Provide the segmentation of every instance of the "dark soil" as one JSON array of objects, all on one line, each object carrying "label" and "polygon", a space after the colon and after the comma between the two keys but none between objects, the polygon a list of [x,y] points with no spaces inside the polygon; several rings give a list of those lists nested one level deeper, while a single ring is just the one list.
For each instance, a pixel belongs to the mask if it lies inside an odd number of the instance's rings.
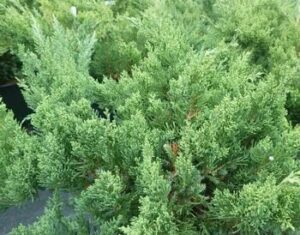
[{"label": "dark soil", "polygon": [[22,127],[23,127],[28,130],[32,130],[32,126],[30,124],[29,120],[24,121],[24,120],[28,115],[32,113],[32,110],[30,109],[25,101],[20,88],[12,79],[11,81],[5,84],[0,86],[0,97],[2,98],[2,102],[6,105],[7,109],[11,110],[14,114],[15,119],[20,123],[22,123]]},{"label": "dark soil", "polygon": [[[51,197],[52,193],[46,190],[44,191],[39,191],[38,196],[34,201],[29,201],[18,207],[17,206],[9,208],[0,214],[0,235],[5,235],[9,233],[12,229],[16,227],[21,223],[26,226],[31,224],[37,220],[43,213],[47,202],[50,197]],[[64,204],[63,212],[65,216],[71,215],[73,212],[71,208],[67,206],[68,202],[68,199],[71,195],[67,193],[61,193],[61,197]]]}]

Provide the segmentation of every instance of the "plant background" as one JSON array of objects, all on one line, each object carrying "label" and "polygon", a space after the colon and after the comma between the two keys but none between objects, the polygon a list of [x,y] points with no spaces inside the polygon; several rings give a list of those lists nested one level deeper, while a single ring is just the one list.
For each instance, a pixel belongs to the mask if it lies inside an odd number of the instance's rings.
[{"label": "plant background", "polygon": [[[298,234],[300,223],[300,178],[299,149],[300,145],[299,116],[299,43],[298,2],[291,0],[155,0],[118,0],[112,6],[103,1],[0,0],[0,50],[2,54],[2,73],[17,79],[29,106],[34,112],[28,117],[34,128],[30,133],[22,129],[2,104],[0,109],[0,208],[5,209],[36,197],[42,187],[54,192],[41,218],[29,226],[20,225],[9,234],[100,234],[186,234]],[[75,212],[70,216],[64,216],[63,209],[65,202],[60,196],[61,191],[71,193],[68,203]],[[73,5],[78,9],[76,17],[69,11]],[[101,115],[97,110],[105,110]]]}]

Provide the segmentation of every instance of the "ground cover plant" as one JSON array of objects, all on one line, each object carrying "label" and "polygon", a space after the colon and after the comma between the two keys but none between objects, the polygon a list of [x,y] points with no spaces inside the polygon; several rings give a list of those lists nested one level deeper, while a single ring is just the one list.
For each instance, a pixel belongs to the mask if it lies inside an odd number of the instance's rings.
[{"label": "ground cover plant", "polygon": [[[28,133],[14,120],[11,112],[0,106],[0,209],[20,204],[29,198],[35,199],[38,188],[46,188],[54,191],[43,216],[30,226],[21,225],[11,231],[11,235],[56,234],[105,234],[149,235],[224,234],[297,234],[300,230],[300,128],[299,38],[300,34],[298,3],[292,0],[171,0],[88,1],[72,0],[63,1],[33,0],[29,1],[0,0],[0,52],[13,54],[22,65],[18,67],[9,61],[19,80],[27,103],[35,112],[28,117],[35,129]],[[63,217],[59,191],[71,192],[73,196],[70,203],[75,211],[70,217]],[[95,106],[106,111],[101,116]]]}]

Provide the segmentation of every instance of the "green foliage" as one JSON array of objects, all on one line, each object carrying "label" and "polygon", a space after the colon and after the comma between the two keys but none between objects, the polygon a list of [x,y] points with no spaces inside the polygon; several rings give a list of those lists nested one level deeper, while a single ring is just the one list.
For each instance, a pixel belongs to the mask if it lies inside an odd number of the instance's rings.
[{"label": "green foliage", "polygon": [[78,202],[78,207],[81,211],[85,211],[90,213],[96,217],[101,219],[104,222],[109,221],[114,215],[118,215],[121,210],[121,205],[120,200],[122,200],[122,191],[124,191],[124,187],[119,176],[114,176],[111,172],[107,171],[97,172],[97,177],[94,184],[89,187],[86,191],[82,192]]},{"label": "green foliage", "polygon": [[0,107],[0,182],[1,186],[0,193],[0,209],[16,204],[21,202],[29,197],[33,197],[37,185],[36,176],[36,164],[34,146],[36,144],[35,139],[28,136],[21,128],[15,120],[13,120],[13,116],[11,112],[7,112],[5,107],[1,102]]},{"label": "green foliage", "polygon": [[0,47],[0,55],[7,51],[11,49],[12,50],[16,49],[17,43],[25,43],[31,45],[32,43],[30,34],[31,30],[30,21],[27,20],[32,16],[31,12],[28,8],[27,1],[23,6],[20,1],[16,0],[11,1],[7,0],[2,0],[0,6],[0,10],[1,14],[0,15],[1,23],[0,30],[1,34]]},{"label": "green foliage", "polygon": [[240,48],[251,52],[251,57],[252,63],[260,66],[263,72],[273,72],[277,79],[286,79],[290,82],[289,98],[286,105],[291,120],[294,124],[298,123],[299,117],[299,88],[298,77],[296,69],[298,62],[297,54],[299,50],[299,26],[295,19],[296,1],[291,0],[287,1],[277,0],[249,1],[233,0],[235,1],[216,1],[215,6],[215,14],[214,16],[215,22],[211,27],[212,33],[206,35],[207,39],[205,44],[214,47],[214,45],[220,41],[230,42],[236,40]]},{"label": "green foliage", "polygon": [[119,16],[114,19],[114,23],[110,25],[109,29],[107,29],[107,35],[100,39],[95,48],[95,52],[90,69],[92,76],[103,79],[104,76],[111,76],[113,79],[118,80],[121,72],[126,71],[130,72],[133,65],[138,63],[142,56],[142,47],[138,45],[136,32],[138,26],[137,19],[124,16]]},{"label": "green foliage", "polygon": [[239,193],[231,193],[227,190],[222,191],[224,192],[217,191],[212,202],[211,217],[219,219],[223,229],[227,227],[228,231],[246,234],[272,233],[282,231],[299,229],[299,215],[294,211],[299,209],[299,176],[292,174],[285,179],[279,184],[276,185],[274,178],[269,178],[264,182],[258,182],[245,185]]},{"label": "green foliage", "polygon": [[124,233],[129,235],[142,234],[148,233],[149,234],[176,234],[176,227],[174,222],[174,218],[172,214],[168,208],[168,194],[170,193],[171,187],[170,183],[160,174],[160,166],[158,162],[152,161],[153,155],[150,144],[146,141],[143,151],[143,156],[144,158],[142,162],[138,167],[139,172],[138,176],[139,176],[137,184],[138,187],[137,190],[141,190],[141,196],[139,200],[140,204],[139,211],[139,215],[133,218],[131,222],[130,226],[121,229],[125,232]]},{"label": "green foliage", "polygon": [[69,103],[73,100],[77,100],[83,97],[92,97],[95,83],[90,77],[88,73],[88,68],[95,41],[95,35],[88,35],[83,37],[83,32],[76,35],[74,31],[65,29],[54,19],[54,30],[50,36],[46,36],[42,31],[36,21],[33,27],[33,37],[36,48],[36,52],[26,51],[24,47],[20,46],[19,51],[19,55],[23,62],[23,73],[25,76],[24,86],[31,85],[26,91],[25,97],[29,105],[34,109],[49,95],[56,98],[56,102],[62,101]]},{"label": "green foliage", "polygon": [[[24,44],[25,48],[33,49],[35,40],[32,36],[32,30],[31,26],[33,22],[33,18],[39,22],[46,34],[51,34],[51,25],[54,17],[58,19],[65,27],[72,28],[80,24],[84,24],[89,28],[96,31],[96,36],[99,41],[97,45],[91,68],[91,75],[101,79],[104,75],[109,76],[118,77],[120,72],[124,70],[129,70],[130,66],[138,62],[141,54],[133,40],[135,37],[135,26],[132,24],[132,29],[126,28],[131,21],[123,17],[117,17],[114,19],[112,10],[101,1],[88,1],[70,0],[62,2],[58,1],[38,0],[25,2],[17,0],[3,1],[0,6],[0,10],[3,14],[0,15],[0,31],[2,36],[0,42],[0,54],[9,50],[16,51],[18,44]],[[71,6],[76,8],[76,16],[71,14]]]},{"label": "green foliage", "polygon": [[[105,127],[100,127],[104,124],[95,122],[97,118],[96,114],[91,110],[89,102],[85,100],[81,100],[77,102],[72,102],[69,106],[53,101],[51,103],[46,101],[38,107],[36,115],[33,118],[32,123],[44,134],[41,138],[39,154],[37,154],[38,162],[38,166],[40,170],[39,177],[41,184],[51,188],[62,187],[74,187],[83,182],[82,181],[88,172],[93,170],[87,166],[93,166],[98,161],[100,156],[94,155],[94,151],[89,153],[90,158],[89,162],[85,162],[84,157],[89,157],[84,154],[84,149],[77,150],[80,143],[77,143],[77,139],[82,140],[79,136],[83,134],[85,138],[89,136],[84,135],[92,129],[96,130],[97,136],[99,136],[95,141],[102,137],[102,133],[105,131]],[[83,139],[83,144],[87,141]],[[50,113],[49,110],[55,111]],[[84,128],[85,127],[92,128],[90,129]],[[79,131],[84,129],[84,132]]]},{"label": "green foliage", "polygon": [[[4,33],[1,39],[1,50],[0,52],[9,49],[15,49],[20,42],[29,48],[33,48],[34,44],[32,36],[32,19],[33,17],[42,24],[45,31],[47,32],[50,28],[54,16],[66,27],[71,28],[75,25],[81,23],[89,25],[97,30],[97,35],[99,38],[104,36],[112,19],[112,11],[101,1],[86,1],[70,0],[62,2],[60,1],[36,0],[31,1],[9,0],[2,0],[1,5],[1,18],[0,31]],[[77,13],[76,17],[72,15],[70,9],[73,5],[77,8]]]},{"label": "green foliage", "polygon": [[[174,1],[162,0],[149,1],[145,0],[116,1],[110,6],[101,1],[31,1],[18,7],[19,2],[4,1],[0,10],[5,13],[0,29],[8,27],[7,19],[20,26],[5,33],[6,48],[15,49],[23,64],[22,77],[25,98],[34,111],[30,118],[35,129],[29,136],[12,120],[12,116],[2,108],[0,113],[5,125],[0,126],[0,169],[0,181],[4,186],[0,191],[2,207],[17,203],[32,195],[39,186],[57,190],[65,190],[73,194],[74,215],[64,218],[61,211],[62,204],[57,197],[37,222],[28,227],[20,226],[11,234],[126,234],[130,235],[155,234],[183,235],[188,234],[274,234],[297,233],[300,228],[300,195],[299,172],[300,130],[298,126],[299,87],[298,74],[299,26],[296,19],[294,1],[268,0],[259,1],[241,0]],[[102,116],[94,109],[95,105],[106,110],[106,116]],[[77,17],[70,13],[70,6],[77,6]],[[8,39],[15,35],[15,41]]]}]

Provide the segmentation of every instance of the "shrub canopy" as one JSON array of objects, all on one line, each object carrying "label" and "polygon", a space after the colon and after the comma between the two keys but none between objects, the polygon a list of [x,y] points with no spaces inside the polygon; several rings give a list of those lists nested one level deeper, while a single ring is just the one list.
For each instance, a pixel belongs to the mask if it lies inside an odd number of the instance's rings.
[{"label": "shrub canopy", "polygon": [[[128,235],[157,234],[183,235],[190,234],[292,234],[300,231],[300,130],[298,125],[300,121],[299,44],[300,29],[296,2],[291,0],[160,0],[100,1],[0,0],[0,52],[11,51],[21,60],[20,82],[26,100],[35,113],[29,116],[35,131],[28,133],[20,128],[10,112],[6,111],[4,105],[0,105],[0,208],[18,204],[29,198],[33,198],[38,188],[45,187],[55,192],[42,217],[35,223],[26,227],[22,225],[12,231],[11,235],[28,234],[124,234]],[[59,194],[62,190],[72,193],[73,216],[64,217]],[[100,115],[95,106],[105,110],[105,115]],[[72,6],[76,6],[77,14],[69,12]]]}]

